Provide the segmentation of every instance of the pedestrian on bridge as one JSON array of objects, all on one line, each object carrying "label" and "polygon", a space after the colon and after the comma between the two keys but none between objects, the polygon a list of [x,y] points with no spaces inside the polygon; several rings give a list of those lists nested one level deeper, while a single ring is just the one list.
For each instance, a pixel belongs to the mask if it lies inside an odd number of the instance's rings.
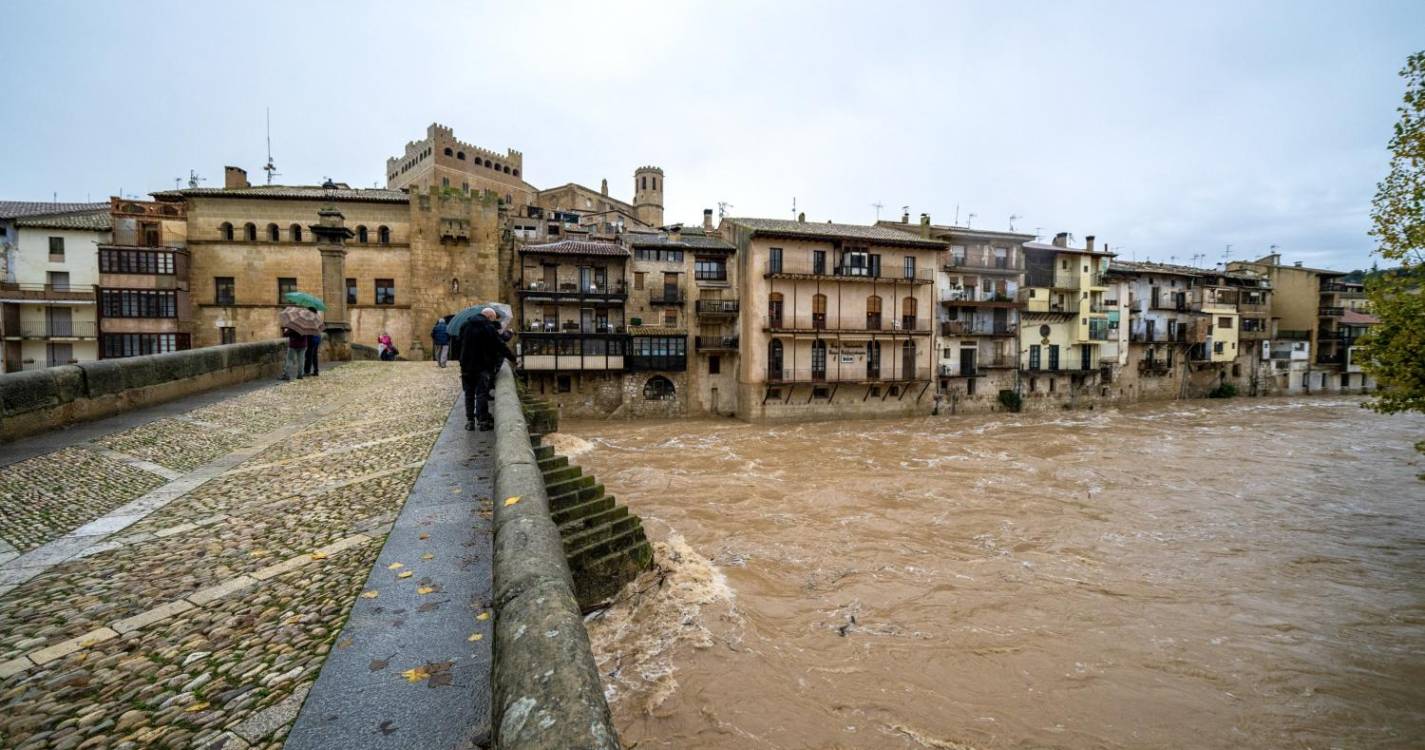
[{"label": "pedestrian on bridge", "polygon": [[447,327],[448,322],[454,316],[448,315],[437,320],[431,332],[431,336],[435,352],[435,358],[439,368],[445,368],[448,361],[451,337]]},{"label": "pedestrian on bridge", "polygon": [[288,327],[283,327],[282,334],[288,339],[288,347],[281,381],[292,381],[294,373],[297,380],[302,379],[306,349],[308,345],[308,335]]},{"label": "pedestrian on bridge", "polygon": [[494,309],[486,307],[479,315],[463,325],[456,338],[458,349],[456,355],[461,367],[462,386],[464,390],[467,422],[466,430],[474,430],[478,420],[481,431],[493,430],[494,422],[489,403],[497,372],[503,361],[508,360],[513,366],[516,361],[515,356],[502,339],[497,321],[499,315]]}]

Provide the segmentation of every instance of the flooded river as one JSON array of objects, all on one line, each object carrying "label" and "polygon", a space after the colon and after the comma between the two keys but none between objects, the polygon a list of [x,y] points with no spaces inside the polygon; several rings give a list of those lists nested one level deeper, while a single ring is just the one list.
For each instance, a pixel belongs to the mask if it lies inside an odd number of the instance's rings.
[{"label": "flooded river", "polygon": [[561,444],[644,519],[663,567],[588,625],[623,740],[640,748],[1400,748],[1425,746],[1425,485],[1412,443],[1425,435],[1425,418],[1379,416],[1361,409],[1355,399],[1186,401],[1110,411],[754,426],[734,422],[568,423]]}]

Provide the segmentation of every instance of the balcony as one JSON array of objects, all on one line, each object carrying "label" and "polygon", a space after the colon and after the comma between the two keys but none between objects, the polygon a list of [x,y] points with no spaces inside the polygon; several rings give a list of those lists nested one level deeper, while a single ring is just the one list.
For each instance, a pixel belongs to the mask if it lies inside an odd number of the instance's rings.
[{"label": "balcony", "polygon": [[739,347],[739,337],[711,337],[697,336],[695,339],[695,347],[697,351],[719,352],[732,351],[737,351]]},{"label": "balcony", "polygon": [[946,307],[1015,307],[1023,303],[1009,294],[993,292],[988,293],[972,288],[954,288],[942,291],[941,302]]},{"label": "balcony", "polygon": [[767,369],[767,380],[769,384],[846,384],[885,383],[930,381],[932,370],[928,367],[917,367],[913,371],[903,372],[883,364],[879,369],[868,371],[858,367],[858,372],[852,372],[806,368],[795,368]]},{"label": "balcony", "polygon": [[1242,314],[1247,315],[1266,315],[1270,312],[1268,304],[1262,303],[1240,302],[1237,305],[1237,311]]},{"label": "balcony", "polygon": [[696,311],[699,316],[710,317],[727,317],[736,316],[739,311],[739,300],[699,299],[696,306]]},{"label": "balcony", "polygon": [[1107,341],[1114,340],[1113,331],[1105,327],[1096,329],[1091,327],[1086,340],[1091,341]]},{"label": "balcony", "polygon": [[0,300],[7,302],[91,302],[95,301],[95,288],[91,286],[82,286],[63,284],[0,283]]},{"label": "balcony", "polygon": [[1321,306],[1318,313],[1320,317],[1343,317],[1345,308],[1332,306]]},{"label": "balcony", "polygon": [[1287,340],[1310,341],[1312,332],[1308,330],[1279,330],[1273,338],[1283,340]]},{"label": "balcony", "polygon": [[982,257],[978,258],[962,257],[952,255],[949,260],[943,267],[946,271],[953,272],[1022,273],[1023,268],[1012,265],[1007,258],[994,258],[988,260]]},{"label": "balcony", "polygon": [[21,323],[18,329],[7,328],[4,338],[11,339],[17,338],[43,340],[47,339],[60,340],[91,340],[97,338],[97,323],[93,321],[70,321],[66,322],[51,321],[35,323]]},{"label": "balcony", "polygon": [[529,371],[608,371],[624,369],[628,338],[621,334],[543,333],[525,332],[518,338],[520,368]]},{"label": "balcony", "polygon": [[543,281],[531,281],[523,283],[516,288],[516,293],[531,301],[546,300],[554,301],[561,300],[579,301],[584,300],[615,302],[622,302],[626,300],[628,290],[622,281],[616,281],[610,284],[600,284],[560,283],[552,286]]},{"label": "balcony", "polygon": [[1171,366],[1166,360],[1152,359],[1144,359],[1138,361],[1138,371],[1140,375],[1155,376],[1166,376],[1171,370]]},{"label": "balcony", "polygon": [[996,325],[990,322],[956,320],[958,321],[941,321],[940,326],[940,336],[1018,336],[1018,328],[1017,324],[1006,324]]},{"label": "balcony", "polygon": [[1262,340],[1271,338],[1269,330],[1263,329],[1251,329],[1243,328],[1239,330],[1239,339],[1244,340]]},{"label": "balcony", "polygon": [[624,325],[605,323],[596,323],[586,326],[574,321],[566,321],[562,323],[535,320],[525,323],[520,329],[523,333],[540,334],[560,334],[564,335],[577,334],[621,334],[625,333]]},{"label": "balcony", "polygon": [[1323,352],[1318,354],[1315,359],[1316,364],[1321,365],[1344,366],[1346,362],[1346,357],[1344,351],[1336,353],[1327,353]]},{"label": "balcony", "polygon": [[1171,343],[1182,344],[1188,343],[1187,330],[1179,327],[1174,333],[1156,330],[1150,333],[1146,331],[1134,332],[1130,334],[1130,341],[1134,343],[1159,344],[1167,344]]},{"label": "balcony", "polygon": [[649,293],[649,304],[654,305],[682,305],[685,301],[685,297],[684,292],[681,287],[663,287],[665,288],[651,290]]},{"label": "balcony", "polygon": [[770,278],[807,279],[825,279],[842,281],[889,282],[913,284],[929,284],[934,282],[934,272],[930,270],[919,270],[909,274],[902,268],[875,268],[868,266],[845,265],[832,267],[826,264],[816,264],[810,259],[794,259],[788,258],[779,263],[769,258],[764,271],[764,276]]},{"label": "balcony", "polygon": [[1322,281],[1320,288],[1321,293],[1333,293],[1344,294],[1350,297],[1359,297],[1364,295],[1363,288],[1360,286],[1339,282],[1327,281]]},{"label": "balcony", "polygon": [[862,327],[850,325],[852,321],[828,320],[825,315],[812,314],[808,316],[786,316],[769,319],[764,331],[773,333],[814,334],[870,334],[883,333],[896,334],[927,335],[931,333],[931,322],[927,319],[915,319],[903,318],[890,320],[891,326],[882,327],[879,318],[856,318],[855,322],[863,323]]}]

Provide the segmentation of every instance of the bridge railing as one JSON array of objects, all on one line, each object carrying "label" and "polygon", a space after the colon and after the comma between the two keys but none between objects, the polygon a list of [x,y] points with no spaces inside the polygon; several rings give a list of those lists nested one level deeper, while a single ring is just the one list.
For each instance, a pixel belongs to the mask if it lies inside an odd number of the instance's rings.
[{"label": "bridge railing", "polygon": [[558,748],[616,749],[620,747],[578,604],[559,529],[551,517],[543,473],[535,456],[513,375],[507,365],[501,365],[494,392],[495,442],[493,570],[495,629],[492,677],[492,720],[496,745],[503,750]]}]

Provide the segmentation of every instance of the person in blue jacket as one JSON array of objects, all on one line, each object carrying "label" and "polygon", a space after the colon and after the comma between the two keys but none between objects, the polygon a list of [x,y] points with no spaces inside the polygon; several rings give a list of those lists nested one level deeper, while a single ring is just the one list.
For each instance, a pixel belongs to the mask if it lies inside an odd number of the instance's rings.
[{"label": "person in blue jacket", "polygon": [[454,316],[448,315],[438,320],[431,331],[431,335],[438,367],[445,368],[448,361],[450,346],[450,334],[447,327],[449,320]]}]

